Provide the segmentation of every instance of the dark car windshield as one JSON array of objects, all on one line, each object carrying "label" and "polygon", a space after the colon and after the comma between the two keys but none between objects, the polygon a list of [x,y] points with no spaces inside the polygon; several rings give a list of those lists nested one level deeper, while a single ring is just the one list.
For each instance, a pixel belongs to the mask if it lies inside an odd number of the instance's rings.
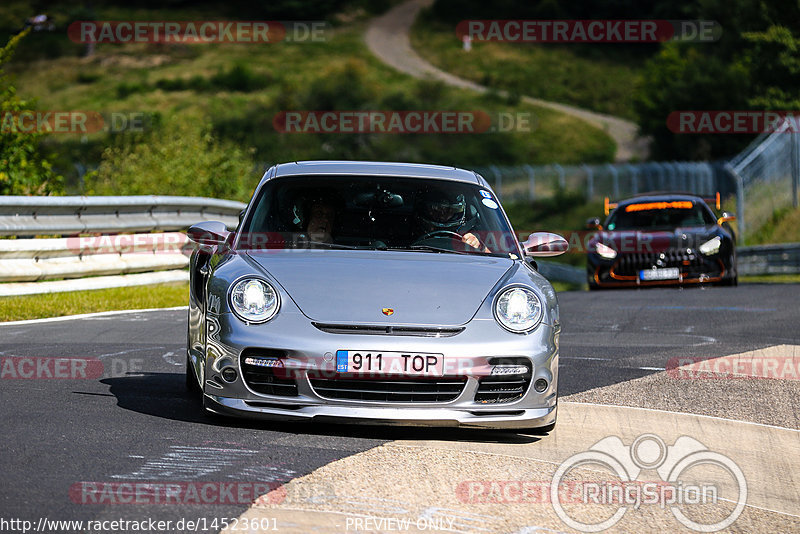
[{"label": "dark car windshield", "polygon": [[244,249],[273,248],[366,249],[503,255],[518,254],[516,237],[507,223],[493,194],[477,185],[445,180],[375,176],[293,176],[269,180],[252,201],[252,209],[242,226],[238,247]]},{"label": "dark car windshield", "polygon": [[701,203],[688,200],[680,201],[646,201],[620,206],[611,214],[605,226],[606,230],[665,230],[677,228],[686,228],[713,225],[716,221],[707,206]]}]

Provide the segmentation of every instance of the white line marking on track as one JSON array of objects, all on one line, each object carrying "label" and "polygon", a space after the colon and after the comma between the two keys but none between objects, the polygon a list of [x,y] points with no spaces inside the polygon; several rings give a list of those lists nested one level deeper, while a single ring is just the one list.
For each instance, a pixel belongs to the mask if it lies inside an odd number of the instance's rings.
[{"label": "white line marking on track", "polygon": [[188,306],[180,306],[176,307],[127,310],[119,310],[82,314],[47,318],[16,321],[4,322],[0,322],[0,327],[9,326],[57,322],[72,320],[76,320],[136,313],[146,313],[160,311],[169,311],[188,310]]},{"label": "white line marking on track", "polygon": [[176,360],[172,357],[175,356],[175,352],[171,351],[161,355],[164,360],[164,361],[171,365],[178,366],[182,366],[184,362],[178,361],[174,361]]},{"label": "white line marking on track", "polygon": [[718,420],[758,426],[800,433],[800,430],[784,427],[748,421],[725,418],[714,416],[685,412],[678,412],[674,411],[640,407],[620,405],[592,403],[571,401],[560,401],[563,403],[569,403],[579,405],[591,406],[610,407],[622,408],[640,410],[673,414],[698,417]]},{"label": "white line marking on track", "polygon": [[107,357],[116,356],[137,352],[148,350],[163,348],[165,347],[143,347],[131,349],[110,353],[103,354],[98,356],[98,359]]}]

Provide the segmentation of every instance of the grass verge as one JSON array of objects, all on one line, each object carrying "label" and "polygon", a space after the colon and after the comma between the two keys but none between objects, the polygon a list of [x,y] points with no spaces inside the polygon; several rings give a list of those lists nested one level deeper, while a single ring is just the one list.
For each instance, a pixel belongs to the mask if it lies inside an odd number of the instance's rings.
[{"label": "grass verge", "polygon": [[758,275],[740,276],[739,281],[743,283],[800,283],[800,274],[779,274],[777,275]]},{"label": "grass verge", "polygon": [[422,57],[441,69],[458,76],[492,88],[506,90],[515,95],[524,95],[573,105],[634,120],[633,98],[638,75],[647,57],[622,52],[618,46],[603,47],[595,44],[565,44],[474,42],[471,52],[465,52],[453,26],[430,20],[430,15],[424,13],[417,20],[412,30],[411,41],[414,48]]},{"label": "grass verge", "polygon": [[170,283],[153,285],[58,293],[0,298],[0,321],[9,321],[44,318],[116,310],[157,308],[187,305],[189,296],[189,283]]}]

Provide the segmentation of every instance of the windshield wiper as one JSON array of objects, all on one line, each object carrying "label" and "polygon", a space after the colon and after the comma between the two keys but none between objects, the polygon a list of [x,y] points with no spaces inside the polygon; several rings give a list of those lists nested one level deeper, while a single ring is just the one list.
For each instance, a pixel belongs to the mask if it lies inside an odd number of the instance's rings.
[{"label": "windshield wiper", "polygon": [[385,250],[398,251],[424,251],[442,253],[467,254],[470,254],[470,252],[443,248],[429,245],[411,245],[407,247],[389,247]]},{"label": "windshield wiper", "polygon": [[320,246],[329,248],[333,249],[356,250],[363,250],[363,247],[359,247],[334,243],[307,240],[300,243],[304,246],[297,248],[307,248],[307,245]]}]

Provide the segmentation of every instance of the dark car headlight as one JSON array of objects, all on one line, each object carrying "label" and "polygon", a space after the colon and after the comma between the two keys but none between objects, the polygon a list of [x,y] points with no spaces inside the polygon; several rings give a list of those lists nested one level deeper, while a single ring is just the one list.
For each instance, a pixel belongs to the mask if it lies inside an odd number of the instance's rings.
[{"label": "dark car headlight", "polygon": [[280,300],[278,294],[270,283],[258,278],[244,278],[235,283],[230,290],[230,305],[234,314],[242,320],[249,323],[262,323],[268,321],[276,315],[280,306]]},{"label": "dark car headlight", "polygon": [[614,259],[617,255],[617,251],[610,247],[602,243],[597,242],[595,249],[597,254],[603,258],[608,259]]},{"label": "dark car headlight", "polygon": [[527,333],[537,327],[543,318],[543,305],[537,294],[527,288],[516,286],[507,289],[499,293],[495,300],[494,307],[495,318],[500,325],[507,330],[514,333]]},{"label": "dark car headlight", "polygon": [[721,237],[717,236],[713,238],[700,245],[698,248],[701,253],[705,255],[713,255],[718,253],[720,249],[721,245]]}]

